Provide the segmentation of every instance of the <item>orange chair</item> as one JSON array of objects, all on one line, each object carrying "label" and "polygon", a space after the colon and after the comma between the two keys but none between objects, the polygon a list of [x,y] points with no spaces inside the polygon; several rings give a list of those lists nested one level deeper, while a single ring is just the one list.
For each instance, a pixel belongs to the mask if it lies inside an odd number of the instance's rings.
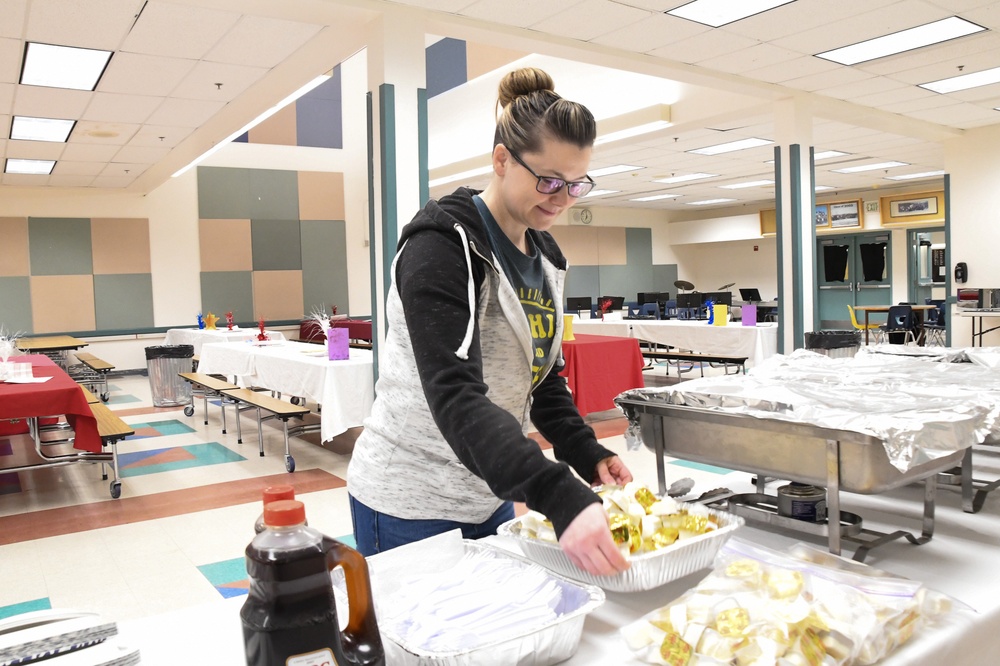
[{"label": "orange chair", "polygon": [[[849,311],[852,325],[856,330],[863,331],[874,331],[876,338],[876,342],[878,342],[878,337],[880,333],[880,324],[859,324],[854,308],[849,303],[847,307]],[[865,337],[867,345],[867,333]]]}]

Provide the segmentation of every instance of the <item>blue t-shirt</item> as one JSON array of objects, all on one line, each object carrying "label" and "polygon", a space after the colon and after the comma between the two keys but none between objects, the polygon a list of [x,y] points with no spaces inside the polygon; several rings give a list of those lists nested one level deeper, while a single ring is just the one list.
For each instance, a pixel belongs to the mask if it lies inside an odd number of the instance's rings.
[{"label": "blue t-shirt", "polygon": [[530,254],[526,255],[517,248],[503,232],[485,203],[479,195],[473,197],[484,223],[492,250],[501,265],[508,280],[517,294],[528,322],[533,342],[534,361],[532,365],[533,385],[539,381],[541,371],[546,366],[555,332],[555,307],[550,289],[545,277],[541,254],[533,245],[529,235],[527,241]]}]

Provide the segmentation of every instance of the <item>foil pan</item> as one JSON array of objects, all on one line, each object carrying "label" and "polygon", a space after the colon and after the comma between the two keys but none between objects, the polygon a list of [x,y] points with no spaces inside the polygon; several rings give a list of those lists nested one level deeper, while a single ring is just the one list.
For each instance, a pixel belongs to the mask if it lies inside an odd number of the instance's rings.
[{"label": "foil pan", "polygon": [[[606,595],[599,587],[581,583],[547,570],[547,575],[563,589],[563,598],[558,618],[548,623],[527,627],[514,633],[508,638],[487,643],[469,649],[452,651],[430,651],[409,643],[380,622],[380,628],[387,664],[405,666],[507,666],[513,664],[520,666],[546,666],[565,661],[574,655],[578,648],[586,615],[603,604]],[[462,539],[460,547],[467,553],[490,555],[518,563],[527,568],[540,566],[527,558],[494,546],[480,542]],[[379,568],[373,566],[372,581],[377,615],[381,615],[378,609],[392,604],[392,589],[397,581],[380,581]],[[344,591],[342,572],[339,568],[334,570],[334,591]],[[346,594],[338,595],[338,607],[342,597],[346,602]],[[415,568],[420,568],[420,562],[414,562]],[[405,547],[396,550],[402,552]]]},{"label": "foil pan", "polygon": [[576,567],[563,552],[558,544],[533,538],[522,533],[520,517],[498,526],[498,535],[513,538],[528,558],[571,579],[595,585],[608,591],[621,592],[633,592],[651,590],[705,568],[711,567],[716,554],[722,546],[745,521],[742,517],[709,508],[709,514],[713,516],[719,526],[717,530],[675,542],[670,546],[656,551],[630,556],[630,569],[612,576],[596,576]]}]

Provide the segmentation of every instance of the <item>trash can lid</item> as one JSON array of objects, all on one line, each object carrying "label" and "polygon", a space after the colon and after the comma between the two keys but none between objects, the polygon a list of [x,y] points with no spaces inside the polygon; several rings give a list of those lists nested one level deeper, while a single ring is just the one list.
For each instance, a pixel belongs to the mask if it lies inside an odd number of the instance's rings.
[{"label": "trash can lid", "polygon": [[805,345],[806,349],[837,349],[855,346],[860,346],[861,340],[860,331],[854,330],[825,330],[805,333]]},{"label": "trash can lid", "polygon": [[159,358],[193,358],[194,354],[194,349],[193,345],[164,345],[160,346],[151,346],[145,348],[145,355],[147,360]]}]

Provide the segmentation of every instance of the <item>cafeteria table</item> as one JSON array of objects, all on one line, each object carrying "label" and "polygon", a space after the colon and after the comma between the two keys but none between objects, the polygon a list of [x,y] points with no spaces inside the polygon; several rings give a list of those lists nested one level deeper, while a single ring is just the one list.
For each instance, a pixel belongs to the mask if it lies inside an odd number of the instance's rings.
[{"label": "cafeteria table", "polygon": [[[207,343],[231,343],[236,342],[243,343],[249,340],[256,340],[259,330],[247,328],[235,328],[231,330],[226,328],[216,329],[180,328],[168,329],[163,343],[168,346],[185,344],[192,345],[194,355],[200,355],[202,344]],[[284,341],[285,337],[282,332],[264,329],[271,341]]]},{"label": "cafeteria table", "polygon": [[1000,317],[1000,310],[991,309],[967,308],[958,308],[956,311],[959,317],[971,318],[972,325],[971,342],[971,346],[976,347],[982,347],[984,335],[998,329],[1000,325],[991,326],[990,328],[984,328],[984,319],[988,319]]},{"label": "cafeteria table", "polygon": [[643,372],[644,361],[637,339],[599,335],[579,334],[573,340],[563,341],[562,345],[565,367],[560,373],[566,379],[574,401],[582,416],[592,412],[614,409],[614,398],[625,390],[644,387]]},{"label": "cafeteria table", "polygon": [[[28,423],[30,432],[34,440],[35,450],[42,462],[0,469],[3,472],[13,472],[78,463],[109,463],[115,472],[115,478],[112,482],[112,496],[117,497],[115,486],[120,489],[120,481],[117,476],[116,451],[113,442],[111,452],[105,452],[95,416],[81,387],[49,357],[39,354],[11,357],[10,363],[31,363],[32,376],[44,381],[25,383],[16,383],[10,379],[0,382],[0,420],[25,419]],[[51,417],[65,415],[74,435],[71,443],[76,451],[70,453],[50,455],[43,451],[40,433],[39,418]]]},{"label": "cafeteria table", "polygon": [[22,351],[29,354],[37,353],[46,355],[65,369],[69,368],[67,352],[76,350],[87,346],[88,342],[66,335],[59,335],[55,336],[27,337],[19,337],[16,342],[18,348]]},{"label": "cafeteria table", "polygon": [[207,343],[203,345],[199,363],[199,372],[207,374],[219,374],[235,378],[239,384],[265,388],[286,395],[314,401],[322,407],[320,414],[322,442],[328,441],[351,428],[360,426],[370,413],[374,398],[373,356],[371,350],[351,348],[349,358],[344,360],[328,360],[326,347],[315,344],[286,341],[282,342],[230,344],[226,343]]}]

